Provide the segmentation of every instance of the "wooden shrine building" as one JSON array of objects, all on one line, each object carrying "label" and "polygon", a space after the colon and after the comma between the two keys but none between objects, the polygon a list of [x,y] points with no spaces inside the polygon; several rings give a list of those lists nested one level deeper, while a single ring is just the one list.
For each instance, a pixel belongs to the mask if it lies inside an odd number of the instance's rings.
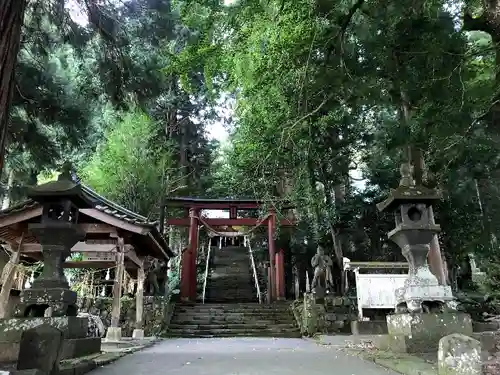
[{"label": "wooden shrine building", "polygon": [[[295,226],[294,220],[287,218],[278,219],[278,214],[294,208],[289,202],[278,202],[280,206],[280,212],[276,206],[269,208],[266,216],[262,218],[250,217],[241,217],[241,211],[256,211],[262,208],[267,202],[253,199],[211,199],[180,197],[167,198],[167,206],[183,209],[184,214],[181,218],[167,218],[165,225],[170,226],[178,226],[189,227],[189,242],[187,248],[183,251],[181,261],[181,270],[180,293],[181,300],[195,302],[197,297],[196,292],[196,261],[198,246],[198,230],[202,224],[207,231],[225,230],[229,227],[253,227],[266,226],[268,235],[269,258],[268,287],[271,301],[285,299],[284,253],[282,249],[276,249],[275,240],[276,226],[289,227]],[[203,210],[229,210],[229,218],[208,218],[203,216]]]},{"label": "wooden shrine building", "polygon": [[[66,268],[80,268],[103,269],[116,267],[113,288],[113,302],[111,327],[118,327],[120,312],[120,301],[124,269],[137,281],[137,308],[136,325],[138,330],[142,329],[143,288],[145,276],[144,262],[147,256],[166,262],[175,255],[169,248],[156,222],[150,222],[147,218],[130,211],[108,200],[82,184],[61,177],[60,180],[29,188],[39,199],[30,199],[0,212],[0,240],[11,253],[11,263],[17,264],[24,261],[43,260],[42,246],[28,229],[28,225],[42,222],[47,214],[60,215],[58,210],[65,210],[65,205],[70,205],[75,212],[70,213],[71,219],[84,235],[71,249],[71,253],[82,253],[82,260],[73,261],[68,258],[62,265]],[[10,291],[10,285],[3,285],[0,297],[0,306],[6,286]],[[3,282],[9,278],[9,270],[3,270]]]}]

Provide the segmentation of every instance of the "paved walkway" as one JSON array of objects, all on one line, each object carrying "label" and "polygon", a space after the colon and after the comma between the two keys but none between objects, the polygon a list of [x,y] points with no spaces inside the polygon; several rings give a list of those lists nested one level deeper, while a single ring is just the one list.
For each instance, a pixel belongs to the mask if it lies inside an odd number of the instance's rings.
[{"label": "paved walkway", "polygon": [[90,375],[212,375],[321,375],[327,374],[344,375],[397,375],[396,373],[350,355],[334,347],[324,347],[308,340],[299,339],[247,338],[225,338],[223,339],[168,339],[142,351],[127,356],[110,365],[94,370]]}]

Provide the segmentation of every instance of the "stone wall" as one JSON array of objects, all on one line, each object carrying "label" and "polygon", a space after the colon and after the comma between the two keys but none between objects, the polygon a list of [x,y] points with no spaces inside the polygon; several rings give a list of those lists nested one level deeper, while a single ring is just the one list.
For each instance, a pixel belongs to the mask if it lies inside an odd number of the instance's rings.
[{"label": "stone wall", "polygon": [[[144,308],[143,312],[144,322],[144,330],[146,336],[161,336],[165,335],[167,329],[173,312],[174,304],[168,297],[160,297],[144,296]],[[105,326],[109,327],[111,319],[111,312],[112,298],[101,297],[99,298],[80,298],[78,301],[79,311],[88,313],[100,316]],[[122,297],[121,302],[121,308],[120,325],[122,329],[122,335],[125,337],[130,337],[135,327],[136,313],[136,306],[135,299],[128,297]]]},{"label": "stone wall", "polygon": [[292,303],[292,308],[294,315],[303,335],[311,336],[317,333],[350,333],[350,325],[351,321],[356,320],[356,313],[353,308],[354,307],[349,299],[344,297],[328,297],[321,300],[321,302],[316,301],[314,295],[306,292],[302,300],[297,300]]}]

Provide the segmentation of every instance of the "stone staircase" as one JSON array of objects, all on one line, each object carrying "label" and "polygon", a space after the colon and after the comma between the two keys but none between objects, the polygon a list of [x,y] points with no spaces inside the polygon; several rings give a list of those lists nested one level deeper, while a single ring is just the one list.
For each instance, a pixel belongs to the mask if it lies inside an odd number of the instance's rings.
[{"label": "stone staircase", "polygon": [[239,336],[256,337],[301,337],[299,329],[296,324],[292,311],[288,303],[264,304],[259,304],[252,272],[248,249],[243,247],[227,247],[222,249],[214,249],[212,263],[212,268],[209,276],[204,304],[200,301],[196,304],[177,304],[172,317],[167,334],[171,337],[235,337]]},{"label": "stone staircase", "polygon": [[248,249],[244,247],[236,247],[226,247],[222,249],[215,249],[213,253],[212,268],[207,282],[205,302],[210,303],[245,303],[258,302],[257,294],[255,289]]},{"label": "stone staircase", "polygon": [[269,305],[254,303],[217,303],[203,304],[199,303],[194,305],[180,304],[176,305],[167,334],[170,337],[297,337],[302,337],[296,323],[288,303],[278,303]]}]

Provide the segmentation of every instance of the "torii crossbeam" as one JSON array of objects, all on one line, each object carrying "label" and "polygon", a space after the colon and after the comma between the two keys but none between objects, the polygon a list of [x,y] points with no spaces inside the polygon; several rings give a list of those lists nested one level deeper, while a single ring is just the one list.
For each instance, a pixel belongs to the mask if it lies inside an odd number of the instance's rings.
[{"label": "torii crossbeam", "polygon": [[[268,230],[269,257],[270,261],[268,286],[270,286],[270,301],[285,299],[284,262],[283,249],[276,250],[274,238],[277,224],[286,227],[296,226],[294,220],[288,218],[284,218],[278,221],[276,205],[269,208],[266,218],[238,218],[238,211],[245,210],[259,210],[266,202],[253,199],[210,199],[183,197],[167,198],[166,203],[168,207],[183,208],[185,213],[183,218],[169,218],[164,223],[169,226],[189,226],[189,243],[187,249],[182,253],[181,268],[180,294],[181,300],[194,302],[196,298],[196,262],[198,243],[198,226],[202,223],[211,227],[224,226],[246,226],[253,227],[261,225],[267,226]],[[229,210],[229,218],[200,218],[201,210]],[[283,211],[294,208],[289,202],[281,201],[276,204]]]}]

